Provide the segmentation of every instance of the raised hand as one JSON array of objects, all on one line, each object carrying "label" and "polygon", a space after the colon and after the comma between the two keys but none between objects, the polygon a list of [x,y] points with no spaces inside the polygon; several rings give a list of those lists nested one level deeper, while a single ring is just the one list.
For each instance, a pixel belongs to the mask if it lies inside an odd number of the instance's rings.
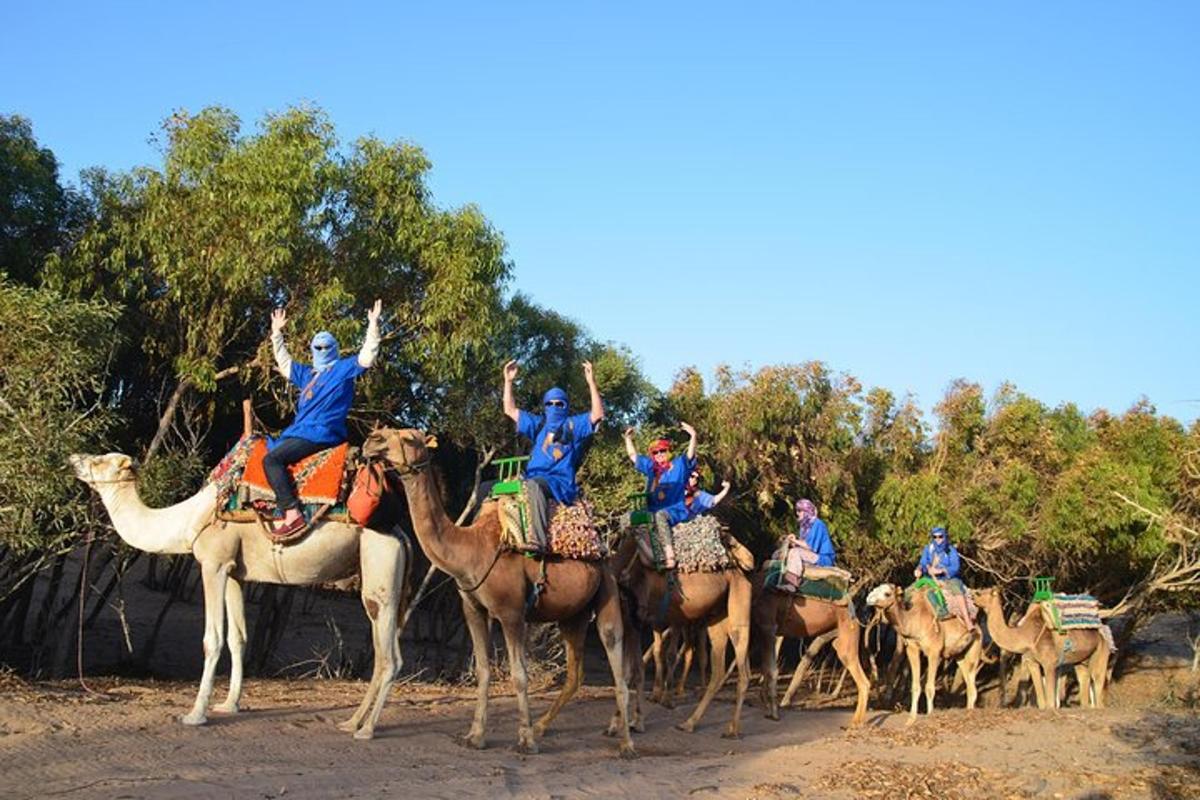
[{"label": "raised hand", "polygon": [[731,486],[730,482],[727,480],[722,480],[722,490],[725,491],[729,490]]},{"label": "raised hand", "polygon": [[583,370],[585,378],[589,385],[594,382],[593,363],[585,360],[582,363]]},{"label": "raised hand", "polygon": [[631,440],[634,436],[635,432],[633,427],[627,427],[624,432],[624,438]]},{"label": "raised hand", "polygon": [[696,437],[697,433],[694,427],[686,422],[680,422],[680,428],[686,432],[690,437]]},{"label": "raised hand", "polygon": [[287,320],[286,310],[283,308],[275,308],[271,315],[271,326],[272,334],[282,331],[286,324]]},{"label": "raised hand", "polygon": [[505,381],[510,382],[516,378],[519,369],[516,360],[508,360],[503,367],[503,375]]},{"label": "raised hand", "polygon": [[380,317],[382,309],[382,304],[381,299],[377,299],[370,310],[369,310],[367,315],[369,324],[377,323]]}]

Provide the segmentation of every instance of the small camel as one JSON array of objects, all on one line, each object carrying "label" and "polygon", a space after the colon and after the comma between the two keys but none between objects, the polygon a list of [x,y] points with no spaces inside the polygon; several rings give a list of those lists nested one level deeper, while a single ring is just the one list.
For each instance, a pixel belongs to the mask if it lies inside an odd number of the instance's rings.
[{"label": "small camel", "polygon": [[1079,685],[1081,706],[1103,707],[1110,649],[1106,638],[1096,629],[1072,629],[1059,633],[1047,628],[1040,610],[1032,604],[1015,626],[1009,626],[1005,620],[1000,590],[996,586],[974,591],[973,596],[981,611],[987,615],[988,632],[1001,650],[1020,654],[1031,675],[1038,707],[1046,709],[1051,698],[1054,708],[1061,707],[1058,676],[1061,666],[1072,666]]},{"label": "small camel", "polygon": [[937,673],[942,660],[954,659],[966,683],[967,709],[974,709],[977,697],[976,678],[982,659],[982,638],[977,628],[969,628],[957,617],[939,621],[927,598],[920,596],[914,599],[910,607],[905,607],[902,588],[893,584],[882,584],[872,589],[867,598],[867,604],[881,610],[885,619],[896,631],[904,647],[911,673],[911,704],[908,724],[914,723],[917,717],[920,693],[920,655],[924,654],[927,661],[925,692],[927,715],[933,713]]},{"label": "small camel", "polygon": [[[778,666],[777,659],[777,636],[813,639],[836,630],[834,648],[840,661],[850,673],[857,687],[857,702],[851,725],[858,725],[864,720],[870,689],[870,682],[862,668],[859,654],[861,626],[856,619],[851,604],[841,605],[825,600],[798,595],[789,595],[764,589],[765,571],[760,569],[753,578],[754,593],[753,614],[754,630],[759,642],[760,669],[765,673],[766,717],[779,720],[779,705],[777,697]],[[797,668],[784,697],[783,705],[788,706],[804,675],[804,668]]]},{"label": "small camel", "polygon": [[528,621],[558,623],[566,648],[566,681],[559,695],[535,725],[531,724],[527,688],[525,599],[540,579],[541,563],[501,547],[501,526],[496,502],[485,503],[472,526],[458,527],[446,514],[430,469],[430,450],[437,441],[418,430],[380,428],[365,440],[362,452],[369,458],[382,457],[400,478],[408,503],[417,540],[431,562],[456,580],[473,645],[478,687],[478,699],[473,722],[464,741],[475,748],[484,749],[490,674],[490,617],[498,620],[504,634],[518,707],[518,751],[537,753],[537,740],[582,683],[584,640],[593,612],[615,683],[617,721],[610,729],[618,738],[621,757],[636,757],[628,722],[628,691],[625,680],[622,611],[617,584],[606,562],[549,559],[545,564],[545,585]]},{"label": "small camel", "polygon": [[193,709],[180,720],[187,725],[204,725],[228,618],[231,671],[228,696],[214,711],[236,714],[241,696],[246,629],[242,585],[243,580],[290,585],[305,585],[345,580],[361,570],[361,599],[373,626],[374,668],[365,697],[351,718],[337,727],[359,739],[372,739],[377,721],[402,664],[396,622],[403,615],[407,581],[411,565],[411,545],[403,534],[395,535],[332,521],[322,522],[301,541],[278,549],[268,540],[257,523],[228,523],[216,521],[217,487],[207,483],[197,494],[175,505],[154,510],[145,506],[138,493],[132,461],[128,455],[113,453],[105,455],[71,455],[69,460],[78,478],[97,491],[119,536],[132,547],[155,554],[192,554],[201,566],[205,605],[204,670]]},{"label": "small camel", "polygon": [[[670,594],[663,623],[653,627],[674,629],[697,623],[706,624],[710,647],[710,677],[704,694],[690,717],[675,727],[691,733],[731,671],[736,668],[738,673],[736,697],[733,716],[723,735],[727,738],[739,738],[741,712],[749,679],[748,657],[752,590],[750,582],[738,567],[732,566],[720,572],[677,573],[678,588]],[[620,545],[613,563],[632,564],[626,589],[635,597],[639,619],[645,622],[653,621],[669,590],[667,576],[644,567],[636,555],[636,541],[628,535]],[[733,664],[726,666],[726,643],[731,643],[734,650]]]}]

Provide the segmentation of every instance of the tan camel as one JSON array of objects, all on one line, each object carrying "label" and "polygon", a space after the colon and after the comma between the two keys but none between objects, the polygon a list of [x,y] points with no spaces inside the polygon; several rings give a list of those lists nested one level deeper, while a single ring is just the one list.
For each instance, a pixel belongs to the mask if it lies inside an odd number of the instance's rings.
[{"label": "tan camel", "polygon": [[636,756],[628,724],[628,692],[625,681],[622,612],[617,583],[606,563],[577,560],[547,560],[544,587],[528,621],[558,623],[566,648],[566,681],[558,697],[536,724],[531,724],[527,690],[525,599],[540,578],[541,562],[500,548],[501,527],[496,503],[485,503],[474,524],[460,528],[447,516],[428,465],[435,440],[416,430],[383,428],[372,433],[363,444],[363,454],[370,458],[383,457],[401,478],[418,543],[435,566],[454,578],[459,588],[464,614],[472,638],[479,693],[473,722],[466,738],[467,745],[484,748],[490,673],[490,617],[499,620],[505,639],[518,706],[518,750],[536,754],[537,740],[582,683],[584,639],[593,611],[616,685],[617,723],[611,729],[620,739],[619,749],[622,757]]},{"label": "tan camel", "polygon": [[[654,630],[652,643],[642,655],[641,662],[643,670],[646,663],[653,661],[655,668],[655,678],[650,700],[670,709],[685,696],[687,683],[694,661],[698,664],[699,679],[702,687],[707,684],[709,671],[706,627],[702,624],[694,624],[682,628],[672,627],[664,631]],[[670,684],[673,678],[676,682],[673,688]]]},{"label": "tan camel", "polygon": [[1069,666],[1073,668],[1079,685],[1081,706],[1103,707],[1110,649],[1106,638],[1097,629],[1072,629],[1059,633],[1048,628],[1040,610],[1032,605],[1014,627],[1006,623],[999,589],[994,586],[972,592],[976,602],[987,618],[988,632],[1001,650],[1020,654],[1031,675],[1038,707],[1044,709],[1048,706],[1048,698],[1052,698],[1054,708],[1061,707],[1058,676],[1060,667]]},{"label": "tan camel", "polygon": [[338,522],[323,522],[298,543],[277,548],[270,543],[257,523],[227,523],[216,521],[217,488],[210,482],[195,495],[175,505],[158,509],[147,508],[138,495],[132,462],[129,456],[114,453],[105,455],[71,455],[70,461],[78,478],[95,489],[107,509],[118,535],[132,547],[155,554],[192,554],[201,566],[205,605],[204,670],[194,706],[180,721],[191,726],[205,724],[228,616],[231,671],[228,696],[214,711],[237,713],[242,688],[244,644],[247,636],[241,582],[250,581],[290,585],[305,585],[338,581],[361,571],[361,599],[371,621],[375,656],[373,673],[365,697],[353,716],[338,727],[360,739],[370,739],[391,687],[402,665],[396,622],[404,611],[406,583],[411,566],[411,548],[406,538]]},{"label": "tan camel", "polygon": [[[675,727],[686,732],[693,731],[730,672],[736,668],[738,673],[737,692],[732,720],[723,734],[727,738],[739,738],[741,712],[749,679],[748,653],[750,629],[751,583],[737,566],[713,573],[677,573],[678,590],[671,593],[661,625],[655,620],[668,590],[667,577],[661,573],[645,568],[636,556],[636,541],[627,535],[620,546],[613,563],[634,565],[628,571],[629,581],[626,587],[635,597],[639,620],[659,628],[683,628],[690,624],[703,622],[707,627],[710,649],[710,677],[705,692],[693,713]],[[734,664],[726,666],[726,643],[731,643],[734,650]]]},{"label": "tan camel", "polygon": [[937,673],[942,660],[954,659],[966,683],[967,709],[974,709],[977,699],[976,676],[982,662],[982,638],[977,628],[969,628],[957,617],[939,621],[924,592],[912,602],[911,607],[905,607],[902,588],[892,584],[883,584],[870,591],[866,604],[881,610],[885,619],[896,631],[904,647],[911,673],[911,704],[908,725],[916,721],[920,694],[920,655],[924,654],[927,661],[925,692],[927,714],[933,713]]},{"label": "tan camel", "polygon": [[[834,646],[839,659],[852,676],[857,688],[857,702],[851,725],[858,725],[863,721],[870,691],[870,682],[862,668],[859,653],[861,627],[854,615],[852,606],[799,595],[789,595],[764,589],[765,571],[759,570],[753,578],[754,593],[753,616],[755,634],[759,637],[760,669],[764,670],[767,718],[779,720],[779,706],[777,698],[778,665],[777,660],[777,636],[812,639],[836,630]],[[783,705],[788,707],[804,675],[804,666],[796,670],[783,699]]]}]

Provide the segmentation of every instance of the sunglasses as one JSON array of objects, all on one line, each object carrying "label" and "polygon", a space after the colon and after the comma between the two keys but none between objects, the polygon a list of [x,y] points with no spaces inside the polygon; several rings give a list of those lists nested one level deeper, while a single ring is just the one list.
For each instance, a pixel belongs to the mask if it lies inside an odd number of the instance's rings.
[{"label": "sunglasses", "polygon": [[566,407],[566,402],[561,400],[549,400],[545,402],[545,406],[550,407]]},{"label": "sunglasses", "polygon": [[327,350],[332,348],[332,345],[312,345],[313,349],[318,351],[322,351]]},{"label": "sunglasses", "polygon": [[658,449],[649,451],[650,455],[653,456],[661,454],[666,454],[670,452],[669,450],[664,448],[665,449]]}]

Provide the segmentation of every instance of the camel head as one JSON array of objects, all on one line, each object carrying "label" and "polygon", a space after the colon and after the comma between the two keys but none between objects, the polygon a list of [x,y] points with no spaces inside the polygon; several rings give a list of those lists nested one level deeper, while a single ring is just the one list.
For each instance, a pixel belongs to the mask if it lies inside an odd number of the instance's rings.
[{"label": "camel head", "polygon": [[982,608],[993,604],[994,603],[999,604],[1001,597],[999,587],[985,587],[987,588],[971,589],[971,595],[977,606]]},{"label": "camel head", "polygon": [[402,474],[417,472],[429,463],[430,457],[429,451],[437,446],[436,436],[428,435],[421,431],[412,429],[377,428],[365,439],[362,448],[362,454],[369,459],[382,458]]},{"label": "camel head", "polygon": [[71,454],[68,459],[78,479],[94,487],[99,484],[131,482],[136,479],[132,459],[128,456],[117,452],[101,455]]},{"label": "camel head", "polygon": [[870,606],[881,609],[886,609],[894,605],[897,601],[899,595],[901,594],[899,588],[893,584],[886,583],[878,586],[871,590],[866,599],[866,603]]}]

